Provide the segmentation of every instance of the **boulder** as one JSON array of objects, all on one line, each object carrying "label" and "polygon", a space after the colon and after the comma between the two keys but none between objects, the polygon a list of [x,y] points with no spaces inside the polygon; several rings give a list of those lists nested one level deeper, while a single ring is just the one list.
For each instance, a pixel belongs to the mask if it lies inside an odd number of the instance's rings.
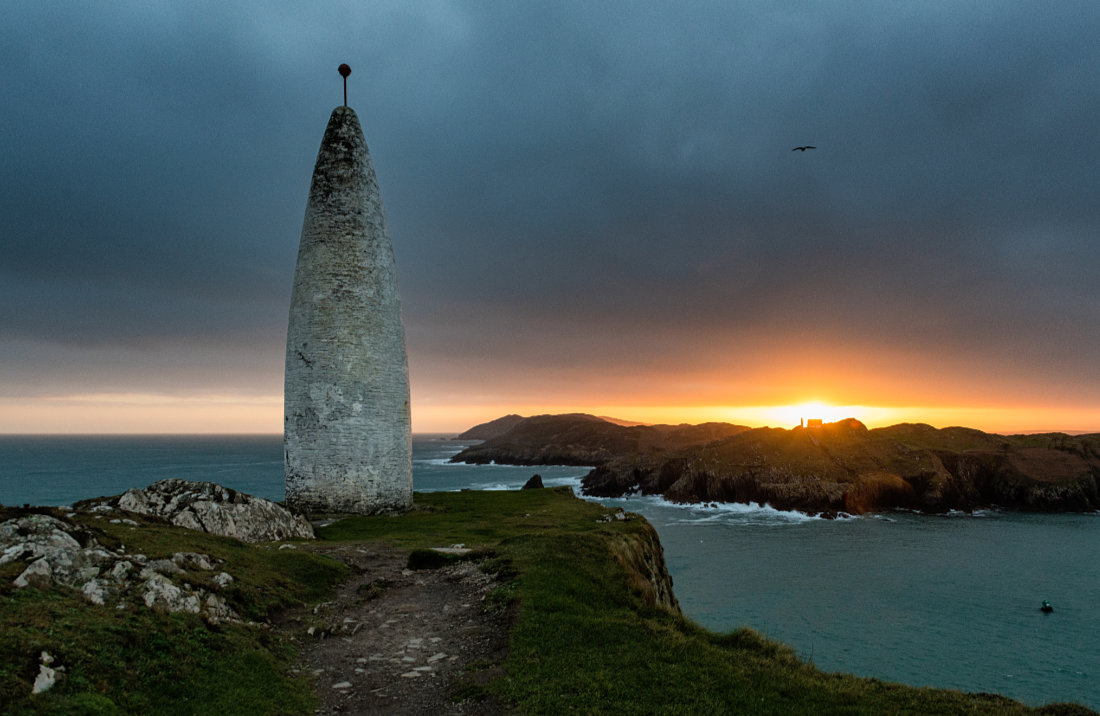
[{"label": "boulder", "polygon": [[535,474],[525,483],[521,489],[525,490],[532,489],[541,489],[544,487],[541,475]]},{"label": "boulder", "polygon": [[259,542],[289,539],[313,539],[315,535],[312,526],[305,517],[271,501],[243,493],[209,482],[194,482],[177,479],[165,479],[142,489],[131,489],[118,498],[114,505],[119,509],[139,514],[163,517],[175,525],[208,533],[231,537],[247,542]]}]

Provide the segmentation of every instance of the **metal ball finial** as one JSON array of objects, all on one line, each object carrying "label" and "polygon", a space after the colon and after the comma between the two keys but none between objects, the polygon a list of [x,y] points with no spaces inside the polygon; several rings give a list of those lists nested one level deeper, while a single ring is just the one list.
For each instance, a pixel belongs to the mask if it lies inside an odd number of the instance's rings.
[{"label": "metal ball finial", "polygon": [[344,106],[347,106],[347,78],[351,73],[351,69],[349,65],[345,64],[339,64],[338,71],[344,80]]}]

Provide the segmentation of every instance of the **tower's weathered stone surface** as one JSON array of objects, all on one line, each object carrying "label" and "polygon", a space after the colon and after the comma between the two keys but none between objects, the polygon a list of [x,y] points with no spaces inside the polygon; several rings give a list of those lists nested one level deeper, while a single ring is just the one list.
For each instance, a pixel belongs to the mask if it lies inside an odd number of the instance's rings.
[{"label": "tower's weathered stone surface", "polygon": [[308,511],[341,511],[367,514],[406,509],[412,504],[411,431],[406,345],[397,291],[395,261],[380,194],[368,149],[356,113],[344,105],[333,110],[318,154],[301,236],[289,318],[285,372],[284,425],[286,501]]}]

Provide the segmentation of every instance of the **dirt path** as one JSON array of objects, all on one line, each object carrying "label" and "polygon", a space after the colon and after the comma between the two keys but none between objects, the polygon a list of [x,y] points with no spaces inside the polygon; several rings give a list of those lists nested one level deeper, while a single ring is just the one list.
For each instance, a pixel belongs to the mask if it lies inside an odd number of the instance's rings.
[{"label": "dirt path", "polygon": [[492,698],[456,700],[456,693],[486,681],[500,672],[507,645],[506,616],[499,610],[487,609],[483,599],[498,584],[469,561],[437,569],[412,571],[405,569],[408,553],[382,544],[366,543],[336,546],[319,544],[302,547],[338,558],[354,567],[358,573],[338,590],[333,599],[313,609],[285,613],[277,625],[302,644],[304,657],[299,669],[311,672],[322,705],[317,714],[497,714],[506,711]]}]

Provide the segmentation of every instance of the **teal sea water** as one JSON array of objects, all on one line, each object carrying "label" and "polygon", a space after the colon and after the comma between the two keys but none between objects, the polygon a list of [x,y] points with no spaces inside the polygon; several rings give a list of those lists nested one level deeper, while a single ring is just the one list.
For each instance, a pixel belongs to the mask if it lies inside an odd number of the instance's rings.
[{"label": "teal sea water", "polygon": [[[900,513],[830,521],[752,506],[684,507],[650,497],[599,501],[643,514],[658,528],[679,600],[687,616],[718,632],[748,626],[789,645],[823,670],[847,672],[915,685],[1001,693],[1034,705],[1056,701],[1075,701],[1100,709],[1100,515],[1026,515],[998,512],[934,517]],[[64,505],[80,499],[117,493],[169,477],[214,481],[239,490],[277,500],[283,497],[281,436],[51,437],[0,436],[0,503]],[[516,489],[537,472],[547,485],[578,485],[585,468],[455,465],[446,460],[464,445],[437,435],[414,437],[414,481],[416,490]],[[1056,607],[1048,616],[1037,609],[1044,598]]]}]

